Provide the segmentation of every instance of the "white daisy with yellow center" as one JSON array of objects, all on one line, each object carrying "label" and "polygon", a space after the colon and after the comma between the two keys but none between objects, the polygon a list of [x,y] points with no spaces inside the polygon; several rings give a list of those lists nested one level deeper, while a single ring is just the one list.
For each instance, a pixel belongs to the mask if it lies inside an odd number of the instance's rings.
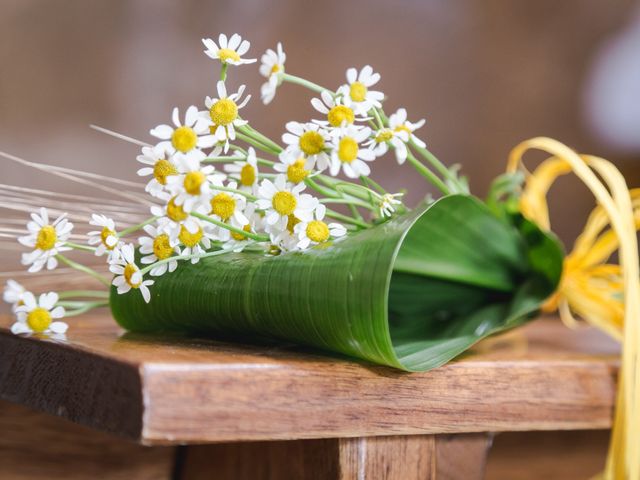
[{"label": "white daisy with yellow center", "polygon": [[364,145],[375,154],[376,157],[380,157],[388,152],[390,145],[394,150],[397,162],[401,165],[406,161],[407,155],[407,148],[406,144],[409,139],[409,133],[404,130],[393,130],[390,128],[383,128],[372,133],[371,137]]},{"label": "white daisy with yellow center", "polygon": [[313,245],[324,243],[330,240],[344,236],[346,233],[346,228],[342,225],[338,223],[326,223],[324,219],[326,212],[326,208],[323,204],[319,204],[315,209],[313,217],[310,221],[302,221],[296,224],[294,228],[294,232],[298,239],[297,247],[303,251]]},{"label": "white daisy with yellow center", "polygon": [[380,74],[374,73],[371,66],[367,65],[358,72],[356,68],[349,68],[346,73],[347,84],[340,87],[337,92],[342,98],[345,105],[351,107],[357,115],[366,115],[368,111],[375,107],[381,108],[381,102],[384,98],[384,94],[379,91],[373,91],[368,89],[380,81]]},{"label": "white daisy with yellow center", "polygon": [[[242,228],[250,222],[244,213],[247,202],[246,196],[234,192],[228,191],[218,190],[214,187],[212,190],[212,196],[210,200],[210,208],[209,215],[216,220],[221,222],[230,224],[235,227]],[[227,241],[231,234],[230,230],[223,227],[216,227],[216,236],[222,241]],[[235,181],[231,181],[225,186],[232,190],[237,190],[238,185]]]},{"label": "white daisy with yellow center", "polygon": [[356,114],[353,109],[344,103],[344,99],[340,96],[334,96],[331,92],[324,90],[321,94],[320,99],[314,97],[311,101],[312,106],[319,112],[326,115],[326,120],[313,120],[320,125],[329,125],[334,128],[347,126],[353,124],[356,119]]},{"label": "white daisy with yellow center", "polygon": [[[184,209],[183,206],[176,203],[176,197],[167,192],[163,192],[159,197],[164,202],[164,206],[156,205],[150,208],[151,214],[157,218],[157,223],[159,227],[169,232],[172,238],[177,238],[182,226],[186,226],[189,231],[196,231],[199,224],[197,219],[191,215],[191,212]],[[191,210],[203,214],[208,214],[208,207],[204,205],[200,205],[196,210]]]},{"label": "white daisy with yellow center", "polygon": [[92,214],[89,224],[101,228],[98,230],[88,232],[88,245],[97,245],[95,252],[95,256],[101,256],[106,253],[109,259],[115,258],[120,255],[120,248],[122,245],[116,230],[116,226],[114,220],[103,215],[97,214]]},{"label": "white daisy with yellow center", "polygon": [[185,114],[185,120],[183,124],[180,120],[179,111],[177,107],[173,109],[172,118],[173,126],[164,124],[156,127],[149,131],[151,135],[161,140],[158,146],[167,150],[171,153],[179,152],[185,154],[197,149],[209,148],[214,146],[216,142],[215,136],[210,133],[208,122],[199,115],[197,107],[190,105]]},{"label": "white daisy with yellow center", "polygon": [[126,244],[122,247],[120,258],[111,260],[109,269],[115,276],[112,283],[117,289],[117,294],[123,294],[128,292],[133,289],[140,291],[146,303],[149,303],[151,298],[149,288],[147,288],[155,282],[152,280],[144,280],[139,268],[135,262],[135,250],[133,244]]},{"label": "white daisy with yellow center", "polygon": [[137,160],[141,163],[148,166],[139,169],[136,174],[143,177],[150,176],[152,177],[145,186],[145,190],[153,196],[156,196],[165,189],[167,177],[177,174],[177,168],[173,159],[171,149],[165,144],[161,144],[153,147],[142,147],[142,153],[137,156]]},{"label": "white daisy with yellow center", "polygon": [[286,175],[287,179],[290,183],[297,184],[303,182],[313,171],[315,163],[312,158],[306,158],[302,156],[296,156],[284,150],[279,156],[280,162],[275,164],[273,168],[277,171]]},{"label": "white daisy with yellow center", "polygon": [[238,182],[238,188],[241,190],[255,193],[258,185],[259,175],[259,170],[255,151],[253,147],[249,147],[245,161],[237,161],[229,164],[225,164],[224,169],[228,174]]},{"label": "white daisy with yellow center", "polygon": [[256,202],[258,208],[265,211],[265,221],[267,225],[274,226],[280,230],[286,227],[290,215],[292,215],[301,220],[310,220],[313,215],[313,211],[319,201],[310,195],[300,193],[305,189],[306,185],[302,183],[294,185],[287,182],[285,175],[277,175],[273,182],[268,179],[263,180],[258,190],[258,198]]},{"label": "white daisy with yellow center", "polygon": [[405,108],[401,108],[389,117],[389,128],[395,132],[406,132],[410,140],[420,147],[425,148],[426,146],[425,142],[418,138],[413,133],[414,131],[420,128],[425,124],[425,120],[422,119],[417,122],[409,122],[407,119],[407,112]]},{"label": "white daisy with yellow center", "polygon": [[[256,211],[256,207],[255,203],[248,203],[245,208],[243,214],[246,219],[246,223],[237,222],[234,218],[230,219],[232,224],[246,232],[251,233],[255,233],[262,229],[263,220],[260,214]],[[230,249],[234,252],[241,252],[247,244],[253,241],[248,237],[236,232],[231,232],[227,230],[229,233],[226,240],[222,246],[223,249]]]},{"label": "white daisy with yellow center", "polygon": [[277,223],[273,225],[264,224],[264,229],[270,235],[271,248],[278,254],[282,252],[289,252],[299,250],[298,244],[299,240],[294,231],[295,226],[302,221],[292,214],[287,217],[286,223]]},{"label": "white daisy with yellow center", "polygon": [[31,214],[32,221],[28,222],[27,227],[29,234],[18,238],[18,241],[23,245],[34,249],[31,253],[23,253],[21,261],[23,265],[30,265],[28,272],[39,272],[45,265],[48,270],[54,269],[59,264],[55,256],[61,252],[71,250],[71,248],[64,245],[69,238],[74,225],[66,219],[67,213],[61,215],[54,221],[50,223],[47,208],[41,208],[38,215],[36,212]]},{"label": "white daisy with yellow center", "polygon": [[286,124],[287,133],[283,134],[282,139],[286,146],[285,150],[288,155],[297,158],[303,157],[312,160],[319,171],[323,171],[330,166],[330,158],[327,152],[328,148],[329,136],[328,132],[318,124],[312,123],[302,123],[291,121]]},{"label": "white daisy with yellow center", "polygon": [[16,308],[22,304],[23,304],[24,295],[27,291],[20,283],[12,279],[8,279],[3,292],[3,300],[11,305],[13,311],[15,312]]},{"label": "white daisy with yellow center", "polygon": [[332,151],[330,172],[332,176],[336,176],[342,170],[347,177],[352,178],[357,178],[361,176],[368,176],[370,173],[370,168],[366,162],[374,161],[376,157],[374,152],[361,146],[361,143],[368,139],[371,133],[371,129],[364,127],[349,126],[341,129],[336,129],[333,133],[331,144]]},{"label": "white daisy with yellow center", "polygon": [[261,58],[261,65],[259,69],[260,74],[268,79],[261,87],[261,99],[265,105],[270,103],[275,96],[277,87],[282,83],[282,76],[285,71],[284,64],[286,60],[286,55],[282,47],[280,41],[277,46],[277,52],[269,48]]},{"label": "white daisy with yellow center", "polygon": [[217,88],[218,98],[214,98],[206,97],[205,102],[208,111],[201,112],[201,115],[208,123],[211,133],[214,134],[218,142],[224,142],[224,152],[226,153],[229,148],[229,142],[236,139],[235,127],[245,126],[248,122],[240,118],[239,111],[247,104],[252,95],[247,95],[245,99],[241,100],[242,95],[245,89],[245,85],[241,85],[236,93],[228,95],[224,81],[218,81]]},{"label": "white daisy with yellow center", "polygon": [[176,156],[176,164],[178,173],[167,178],[167,189],[174,198],[173,202],[188,212],[207,205],[211,196],[211,186],[221,186],[226,177],[225,173],[216,172],[214,166],[210,165],[201,165],[201,161],[206,157],[199,150],[185,155]]},{"label": "white daisy with yellow center", "polygon": [[255,63],[257,59],[245,59],[241,57],[250,49],[250,42],[246,40],[242,40],[242,37],[235,32],[228,40],[226,34],[220,34],[217,43],[213,40],[209,38],[201,40],[205,47],[204,53],[211,58],[218,60],[224,64],[236,65]]},{"label": "white daisy with yellow center", "polygon": [[194,257],[190,260],[192,264],[198,263],[201,255],[211,248],[211,240],[218,240],[213,233],[212,228],[210,224],[205,224],[194,217],[193,222],[182,224],[176,236],[180,246],[180,255],[193,255]]},{"label": "white daisy with yellow center", "polygon": [[65,314],[65,309],[60,306],[56,306],[59,298],[58,293],[52,292],[42,294],[36,299],[33,293],[26,291],[22,298],[22,304],[16,307],[16,311],[17,321],[12,325],[11,330],[14,334],[34,333],[57,334],[64,334],[69,326],[64,322],[54,320],[63,318]]},{"label": "white daisy with yellow center", "polygon": [[[145,255],[140,258],[141,263],[147,265],[163,260],[169,259],[179,252],[177,240],[171,237],[169,230],[160,226],[146,225],[143,230],[149,235],[138,238],[140,254]],[[153,268],[149,272],[151,276],[160,276],[168,272],[174,272],[178,265],[178,260],[170,260],[166,263],[163,263]]]},{"label": "white daisy with yellow center", "polygon": [[396,193],[394,194],[386,194],[382,195],[379,201],[378,205],[379,211],[381,218],[390,217],[394,214],[398,206],[402,205],[402,201],[400,199],[405,193]]}]

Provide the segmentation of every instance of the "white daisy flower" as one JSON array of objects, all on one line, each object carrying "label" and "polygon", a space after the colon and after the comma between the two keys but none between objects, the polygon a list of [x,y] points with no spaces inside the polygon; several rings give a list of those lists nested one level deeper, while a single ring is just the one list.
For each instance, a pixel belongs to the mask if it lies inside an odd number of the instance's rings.
[{"label": "white daisy flower", "polygon": [[211,58],[219,60],[224,64],[238,65],[254,63],[258,59],[243,59],[242,56],[250,49],[250,42],[246,40],[242,40],[242,38],[239,34],[235,33],[227,40],[226,34],[220,34],[218,38],[218,43],[209,38],[201,40],[205,47],[204,53]]},{"label": "white daisy flower", "polygon": [[374,107],[381,107],[381,101],[385,98],[382,92],[369,90],[369,88],[377,83],[380,79],[380,74],[374,73],[371,66],[367,65],[361,69],[359,74],[356,68],[349,68],[346,73],[346,76],[348,84],[344,85],[338,89],[338,94],[343,95],[344,104],[351,107],[358,115],[366,115],[369,110]]},{"label": "white daisy flower", "polygon": [[374,133],[371,139],[364,144],[378,157],[379,157],[387,153],[389,146],[393,147],[398,164],[402,164],[406,161],[407,155],[407,148],[406,144],[409,139],[409,133],[404,130],[395,131],[389,128],[383,128]]},{"label": "white daisy flower", "polygon": [[27,290],[19,283],[11,279],[8,279],[3,292],[3,300],[7,303],[11,304],[13,312],[19,305],[23,304],[23,298]]},{"label": "white daisy flower", "polygon": [[246,160],[233,162],[233,163],[224,165],[224,170],[234,178],[239,181],[239,189],[254,193],[258,184],[259,174],[259,170],[255,151],[253,147],[249,147]]},{"label": "white daisy flower", "polygon": [[[149,236],[140,237],[138,241],[140,246],[140,253],[145,255],[141,257],[140,262],[145,265],[152,264],[158,261],[167,259],[180,252],[177,247],[178,243],[176,239],[172,239],[168,231],[160,227],[149,225],[145,225],[144,230]],[[160,276],[167,272],[174,272],[178,265],[178,260],[171,260],[167,263],[164,263],[153,268],[149,272],[151,276]]]},{"label": "white daisy flower", "polygon": [[148,287],[155,282],[152,280],[144,280],[143,276],[135,262],[135,252],[133,244],[126,244],[122,246],[120,258],[111,260],[109,270],[116,275],[113,280],[112,284],[117,287],[117,294],[123,294],[128,292],[132,289],[136,289],[140,291],[146,303],[150,301],[150,292]]},{"label": "white daisy flower", "polygon": [[211,196],[211,185],[221,185],[226,178],[226,174],[215,172],[215,167],[211,165],[201,165],[200,161],[206,157],[199,151],[193,151],[186,155],[177,156],[176,162],[178,174],[167,177],[167,189],[174,197],[175,204],[181,206],[187,211],[191,211],[196,209],[202,205],[207,205]]},{"label": "white daisy flower", "polygon": [[[262,228],[263,219],[257,211],[255,203],[247,204],[243,213],[247,221],[245,224],[238,223],[233,217],[230,222],[235,226],[249,233],[255,233]],[[231,249],[235,252],[241,252],[247,244],[252,241],[250,238],[239,233],[231,232],[227,230],[229,234],[228,238],[222,246],[223,249]]]},{"label": "white daisy flower", "polygon": [[307,221],[302,221],[296,224],[294,228],[294,232],[298,238],[297,247],[302,250],[308,249],[310,245],[315,245],[326,242],[326,241],[344,236],[347,232],[345,227],[337,223],[327,223],[323,221],[326,213],[326,208],[323,204],[319,204],[314,212],[313,220]]},{"label": "white daisy flower", "polygon": [[261,87],[261,99],[265,105],[270,103],[275,96],[276,90],[282,81],[282,74],[284,74],[284,64],[286,60],[286,55],[282,47],[280,41],[277,46],[277,52],[269,48],[261,58],[261,65],[259,69],[260,74],[268,79]]},{"label": "white daisy flower", "polygon": [[376,157],[373,151],[361,147],[360,143],[364,142],[371,134],[371,129],[367,127],[360,127],[350,126],[345,128],[335,130],[331,143],[332,151],[330,172],[332,176],[337,176],[341,169],[348,178],[357,178],[361,176],[368,176],[370,173],[370,168],[366,162],[373,161]]},{"label": "white daisy flower", "polygon": [[210,133],[208,122],[200,116],[197,107],[191,105],[186,111],[184,124],[180,121],[179,110],[177,107],[173,109],[172,115],[172,119],[174,126],[164,124],[156,127],[149,131],[151,135],[163,141],[157,145],[166,149],[172,153],[176,152],[187,153],[198,148],[202,149],[215,146],[216,141],[216,137]]},{"label": "white daisy flower", "polygon": [[[161,206],[157,205],[151,207],[150,211],[153,216],[158,217],[157,223],[163,229],[169,232],[173,239],[177,237],[183,224],[189,231],[196,232],[199,224],[195,216],[194,217],[180,205],[176,204],[176,197],[164,191],[159,197],[165,204]],[[208,213],[208,206],[200,205],[194,211],[203,214]]]},{"label": "white daisy flower", "polygon": [[396,206],[402,205],[402,201],[398,199],[405,195],[402,193],[397,193],[393,194],[385,194],[380,198],[378,206],[381,218],[391,217],[396,210]]},{"label": "white daisy flower", "polygon": [[269,234],[272,247],[275,247],[276,253],[285,252],[289,252],[299,250],[298,244],[299,240],[294,231],[295,226],[301,221],[292,214],[287,217],[287,221],[282,223],[277,222],[272,225],[264,222],[265,231]]},{"label": "white daisy flower", "polygon": [[204,102],[209,111],[200,113],[211,123],[210,131],[215,134],[217,141],[224,142],[224,152],[226,153],[229,148],[229,141],[236,139],[235,128],[245,125],[249,122],[239,117],[238,112],[247,104],[252,95],[247,95],[243,101],[239,101],[245,89],[245,85],[241,85],[236,93],[228,95],[224,81],[218,81],[217,88],[218,98],[213,99],[207,96]]},{"label": "white daisy flower", "polygon": [[17,321],[12,325],[11,330],[13,334],[32,333],[47,333],[62,334],[66,332],[68,325],[64,322],[52,320],[56,319],[63,318],[65,314],[65,309],[60,306],[55,306],[59,298],[57,293],[51,292],[40,295],[38,299],[30,292],[25,292],[22,300],[23,304],[16,307],[16,311]]},{"label": "white daisy flower", "polygon": [[311,220],[313,215],[313,211],[319,201],[310,195],[299,193],[306,188],[304,183],[293,185],[287,183],[285,175],[277,175],[273,183],[267,179],[263,180],[258,190],[259,199],[255,202],[259,208],[265,211],[265,221],[267,225],[278,225],[280,229],[286,225],[290,215],[292,215],[301,220]]},{"label": "white daisy flower", "polygon": [[[228,222],[234,226],[242,228],[250,222],[243,212],[246,206],[246,197],[240,194],[233,192],[218,190],[214,187],[212,191],[212,196],[210,202],[211,209],[209,215],[216,220],[223,222]],[[223,227],[217,227],[217,236],[223,241],[228,240],[231,232],[227,229]],[[237,183],[233,181],[228,183],[227,187],[231,189],[237,189]]]},{"label": "white daisy flower", "polygon": [[311,101],[312,106],[319,112],[325,114],[328,120],[315,120],[313,121],[321,125],[325,125],[329,124],[333,127],[340,127],[353,124],[355,120],[355,113],[352,108],[344,104],[344,99],[340,96],[333,96],[331,92],[325,90],[321,94],[321,99],[313,98]]},{"label": "white daisy flower", "polygon": [[182,247],[180,251],[180,255],[197,255],[189,261],[193,264],[198,263],[200,259],[199,255],[205,254],[207,250],[211,248],[211,240],[217,240],[209,224],[204,224],[197,219],[194,219],[196,228],[190,231],[185,224],[181,226],[177,237]]},{"label": "white daisy flower", "polygon": [[95,226],[102,227],[100,230],[88,232],[88,245],[97,245],[95,252],[95,256],[101,256],[107,253],[109,259],[116,258],[120,255],[120,251],[121,243],[117,234],[114,220],[103,215],[92,214],[89,224]]},{"label": "white daisy flower", "polygon": [[144,189],[153,196],[163,191],[166,184],[167,177],[177,174],[177,169],[172,157],[171,148],[167,145],[162,143],[153,147],[142,147],[142,153],[137,156],[137,160],[141,163],[149,166],[141,168],[137,171],[137,175],[142,176],[152,176]]},{"label": "white daisy flower", "polygon": [[285,150],[279,156],[280,162],[275,164],[273,168],[277,171],[286,175],[289,182],[295,184],[303,182],[313,170],[315,163],[313,159],[300,156],[296,156]]},{"label": "white daisy flower", "polygon": [[422,119],[415,123],[407,121],[407,114],[406,109],[401,108],[389,117],[389,127],[395,132],[405,132],[409,135],[409,139],[413,141],[417,145],[423,148],[427,147],[425,143],[414,135],[413,132],[423,126],[426,120]]},{"label": "white daisy flower", "polygon": [[288,154],[296,158],[303,157],[311,159],[319,171],[323,171],[330,166],[330,158],[326,151],[329,137],[325,130],[317,124],[313,123],[302,123],[290,121],[286,125],[287,133],[283,134],[282,139],[287,146],[285,150]]},{"label": "white daisy flower", "polygon": [[30,272],[39,272],[45,265],[48,270],[54,269],[58,263],[55,257],[59,252],[68,251],[72,248],[64,246],[70,235],[74,225],[66,219],[66,213],[62,214],[52,223],[49,222],[48,210],[42,207],[39,211],[39,215],[35,213],[31,214],[32,221],[28,222],[27,227],[30,233],[17,239],[22,245],[35,249],[31,252],[22,254],[22,265],[31,265],[28,270]]}]

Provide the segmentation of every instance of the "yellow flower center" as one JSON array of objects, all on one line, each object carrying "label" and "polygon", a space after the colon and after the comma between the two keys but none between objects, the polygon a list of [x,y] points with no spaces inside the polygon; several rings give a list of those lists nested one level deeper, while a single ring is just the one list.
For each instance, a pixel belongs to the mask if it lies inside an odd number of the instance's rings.
[{"label": "yellow flower center", "polygon": [[238,117],[238,106],[234,101],[228,98],[224,98],[219,100],[210,107],[210,116],[215,125],[221,125],[225,126],[232,123]]},{"label": "yellow flower center", "polygon": [[388,141],[393,137],[393,133],[390,129],[386,129],[381,131],[380,131],[375,138],[376,143],[380,143]]},{"label": "yellow flower center", "polygon": [[280,65],[278,64],[274,64],[271,69],[271,73],[272,75],[278,73],[280,70]]},{"label": "yellow flower center", "polygon": [[27,323],[30,328],[35,332],[41,333],[45,331],[49,326],[51,324],[52,318],[48,310],[40,307],[37,307],[27,314]]},{"label": "yellow flower center", "polygon": [[[240,241],[244,240],[247,238],[246,236],[236,232],[231,232],[231,235],[235,240]],[[249,224],[247,224],[241,229],[244,231],[249,233],[251,232],[251,228]]]},{"label": "yellow flower center", "polygon": [[410,134],[412,133],[410,129],[405,125],[404,124],[396,127],[395,130],[396,132],[400,132],[404,131]]},{"label": "yellow flower center", "polygon": [[255,168],[251,165],[247,163],[242,168],[240,172],[240,183],[244,186],[251,186],[255,183],[256,177],[256,172]]},{"label": "yellow flower center", "polygon": [[155,237],[153,243],[153,251],[155,256],[160,260],[168,258],[173,255],[173,249],[170,244],[170,240],[168,235],[163,233]]},{"label": "yellow flower center", "polygon": [[233,214],[235,210],[236,204],[236,200],[231,196],[223,192],[219,193],[212,198],[210,202],[211,206],[211,213],[218,216],[224,221],[228,220]]},{"label": "yellow flower center", "polygon": [[367,92],[367,88],[362,82],[356,81],[351,84],[350,89],[350,96],[353,101],[357,102],[361,102],[365,100]]},{"label": "yellow flower center", "polygon": [[201,192],[201,187],[204,182],[206,177],[203,172],[197,171],[192,171],[185,175],[183,183],[185,189],[188,194],[193,195],[199,195]]},{"label": "yellow flower center", "polygon": [[39,230],[36,241],[35,245],[36,249],[44,250],[48,250],[53,249],[57,240],[57,234],[55,228],[51,225],[45,225]]},{"label": "yellow flower center", "polygon": [[304,168],[306,162],[304,158],[299,158],[293,163],[288,166],[287,171],[287,176],[289,180],[294,183],[299,183],[303,181],[309,175],[309,171]]},{"label": "yellow flower center", "polygon": [[196,133],[192,128],[185,126],[181,126],[174,130],[171,139],[173,147],[177,150],[184,153],[188,152],[196,146],[198,138]]},{"label": "yellow flower center", "polygon": [[218,51],[218,55],[219,59],[223,62],[227,62],[229,60],[240,61],[240,56],[235,50],[229,49],[221,49]]},{"label": "yellow flower center", "polygon": [[141,285],[141,281],[133,283],[132,279],[133,275],[137,272],[138,272],[138,268],[133,264],[130,264],[130,263],[125,265],[124,272],[124,276],[125,280],[129,286],[133,288],[137,288]]},{"label": "yellow flower center", "polygon": [[341,126],[345,122],[348,124],[353,124],[355,117],[354,113],[352,109],[346,106],[342,105],[337,105],[330,109],[327,115],[327,119],[332,126],[337,127]]},{"label": "yellow flower center", "polygon": [[353,138],[349,137],[345,137],[340,140],[338,150],[338,156],[341,161],[345,163],[350,163],[354,161],[357,157],[359,149],[358,144]]},{"label": "yellow flower center", "polygon": [[154,166],[153,173],[154,177],[158,183],[162,185],[166,185],[166,177],[172,175],[177,174],[177,171],[175,167],[172,163],[165,159],[161,159],[156,162]]},{"label": "yellow flower center", "polygon": [[299,141],[299,145],[301,150],[307,155],[314,155],[320,153],[324,149],[325,145],[324,139],[322,135],[316,131],[307,131],[300,136]]},{"label": "yellow flower center", "polygon": [[182,206],[175,204],[175,196],[169,200],[166,210],[167,217],[177,223],[185,220],[188,218],[188,214],[184,210]]},{"label": "yellow flower center", "polygon": [[111,236],[116,236],[116,233],[112,230],[105,226],[102,230],[100,235],[102,244],[109,250],[113,250],[115,246],[115,244],[111,246],[110,247],[107,243],[107,238]]},{"label": "yellow flower center", "polygon": [[321,243],[325,241],[329,238],[329,229],[326,223],[318,220],[314,220],[309,222],[306,229],[306,233],[309,239],[317,243]]},{"label": "yellow flower center", "polygon": [[194,247],[199,243],[203,236],[203,232],[201,226],[196,233],[192,233],[182,225],[179,234],[179,239],[185,246],[190,247]]},{"label": "yellow flower center", "polygon": [[273,197],[272,201],[272,205],[276,212],[283,216],[290,215],[294,212],[297,204],[296,198],[290,192],[284,191],[278,191]]},{"label": "yellow flower center", "polygon": [[294,232],[294,226],[301,222],[298,218],[293,215],[289,215],[288,217],[287,224],[287,229],[292,235]]}]

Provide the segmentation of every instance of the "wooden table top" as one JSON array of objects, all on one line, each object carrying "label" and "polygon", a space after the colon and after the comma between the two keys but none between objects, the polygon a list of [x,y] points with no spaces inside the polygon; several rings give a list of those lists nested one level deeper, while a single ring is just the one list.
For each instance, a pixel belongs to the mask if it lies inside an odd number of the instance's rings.
[{"label": "wooden table top", "polygon": [[315,353],[292,347],[262,347],[223,343],[210,340],[124,333],[106,312],[71,319],[66,339],[50,339],[12,335],[7,329],[13,319],[0,315],[0,398],[28,406],[98,429],[118,434],[146,444],[173,444],[255,440],[290,439],[492,431],[590,429],[610,427],[618,359],[618,345],[590,327],[570,331],[554,318],[538,320],[497,340],[486,341],[465,357],[430,372],[414,374]]}]

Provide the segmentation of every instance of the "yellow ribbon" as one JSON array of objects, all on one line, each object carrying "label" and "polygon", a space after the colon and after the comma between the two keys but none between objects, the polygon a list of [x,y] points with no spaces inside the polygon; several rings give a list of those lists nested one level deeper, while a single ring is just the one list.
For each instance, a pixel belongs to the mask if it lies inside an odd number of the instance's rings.
[{"label": "yellow ribbon", "polygon": [[[525,170],[526,183],[520,202],[521,213],[544,229],[551,229],[546,196],[549,189],[558,176],[573,172],[593,193],[598,204],[589,217],[583,233],[578,237],[571,253],[566,256],[559,288],[545,306],[548,311],[557,308],[563,321],[570,325],[576,324],[574,313],[607,333],[622,343],[622,356],[614,421],[606,466],[603,474],[604,480],[640,479],[640,284],[638,250],[636,230],[640,224],[640,190],[629,191],[622,175],[614,165],[599,157],[578,154],[567,146],[551,138],[539,137],[521,143],[510,152],[507,171],[512,173],[524,168],[522,156],[529,150],[536,149],[551,155],[532,174]],[[616,249],[619,253],[619,265],[606,263]]]}]

